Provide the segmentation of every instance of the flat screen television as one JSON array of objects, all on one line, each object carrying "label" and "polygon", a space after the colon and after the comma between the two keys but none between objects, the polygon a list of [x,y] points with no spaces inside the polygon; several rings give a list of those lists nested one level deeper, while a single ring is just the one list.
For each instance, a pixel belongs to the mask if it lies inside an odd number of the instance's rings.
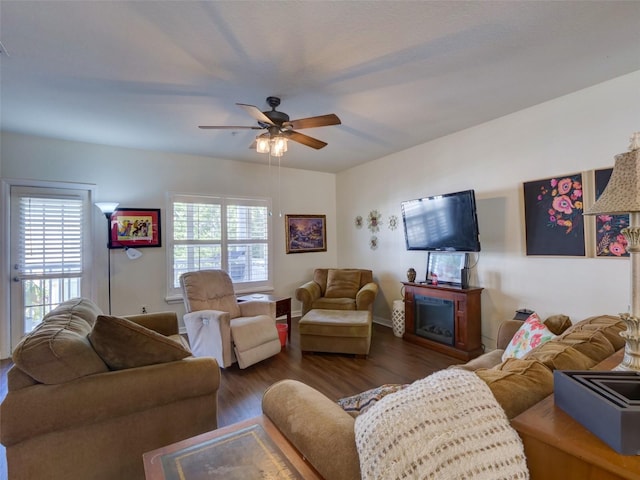
[{"label": "flat screen television", "polygon": [[405,201],[401,203],[406,245],[407,250],[445,251],[480,252],[480,246],[474,189],[458,192]]}]

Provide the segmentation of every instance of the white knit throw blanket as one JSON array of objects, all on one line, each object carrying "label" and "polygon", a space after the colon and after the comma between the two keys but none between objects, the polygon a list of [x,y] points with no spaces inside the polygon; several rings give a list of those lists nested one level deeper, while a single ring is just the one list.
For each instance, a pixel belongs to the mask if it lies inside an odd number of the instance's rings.
[{"label": "white knit throw blanket", "polygon": [[356,441],[363,480],[454,479],[504,480],[529,478],[522,442],[517,433],[511,426],[503,410],[484,381],[471,372],[459,369],[446,369],[415,382],[403,390],[386,396],[364,413],[356,418],[355,427]]}]

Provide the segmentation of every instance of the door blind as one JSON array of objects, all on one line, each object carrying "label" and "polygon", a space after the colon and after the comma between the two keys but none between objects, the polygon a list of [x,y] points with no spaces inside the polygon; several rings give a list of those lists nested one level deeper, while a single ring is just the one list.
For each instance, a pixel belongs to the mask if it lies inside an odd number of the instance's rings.
[{"label": "door blind", "polygon": [[34,275],[40,276],[74,274],[82,273],[83,267],[83,257],[82,253],[83,239],[83,200],[79,198],[47,198],[31,196],[22,196],[20,200],[19,240],[20,244],[19,269],[21,274],[25,276]]}]

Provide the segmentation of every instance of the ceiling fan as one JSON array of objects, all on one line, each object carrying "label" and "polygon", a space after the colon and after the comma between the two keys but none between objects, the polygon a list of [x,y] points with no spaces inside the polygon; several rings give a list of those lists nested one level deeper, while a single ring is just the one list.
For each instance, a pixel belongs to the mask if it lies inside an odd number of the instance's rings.
[{"label": "ceiling fan", "polygon": [[[320,149],[326,146],[327,143],[296,131],[298,129],[313,128],[341,124],[340,119],[334,114],[330,114],[305,118],[294,120],[289,120],[289,115],[283,112],[275,110],[280,103],[280,98],[269,96],[266,101],[273,110],[261,112],[256,106],[238,103],[235,103],[244,110],[258,122],[258,126],[199,126],[200,129],[242,129],[265,130],[267,131],[257,137],[271,138],[282,136],[288,139],[302,144],[315,149]],[[255,141],[250,148],[255,148]]]}]

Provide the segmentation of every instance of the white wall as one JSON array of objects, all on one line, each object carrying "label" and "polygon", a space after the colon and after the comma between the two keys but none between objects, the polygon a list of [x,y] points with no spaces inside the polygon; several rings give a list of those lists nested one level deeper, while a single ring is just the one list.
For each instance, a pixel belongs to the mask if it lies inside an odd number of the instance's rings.
[{"label": "white wall", "polygon": [[[129,149],[74,142],[3,132],[0,138],[1,170],[4,179],[30,179],[44,181],[78,182],[96,185],[96,201],[120,201],[120,207],[162,208],[162,225],[166,227],[166,195],[168,191],[207,194],[231,194],[273,198],[274,265],[275,295],[293,295],[296,287],[311,278],[315,266],[335,266],[337,262],[337,236],[335,223],[335,175],[287,168],[281,169],[281,190],[278,194],[277,168],[271,168],[271,183],[267,166],[204,157]],[[184,311],[183,304],[166,303],[166,237],[161,248],[144,248],[140,259],[130,262],[121,250],[112,250],[112,310],[114,314],[138,313],[142,304],[148,305],[151,311],[175,310],[181,315]],[[327,252],[285,254],[284,217],[278,215],[283,214],[327,214]],[[93,264],[97,282],[98,302],[106,312],[107,306],[107,235],[105,218],[95,207]],[[7,332],[7,320],[4,314],[0,320],[0,331],[4,339]],[[293,311],[300,310],[300,304],[293,298]],[[7,352],[0,348],[0,358],[7,356]]]},{"label": "white wall", "polygon": [[[543,317],[564,312],[576,322],[590,315],[628,311],[629,297],[629,260],[557,257],[553,258],[527,257],[525,253],[522,183],[557,175],[613,166],[614,155],[627,151],[631,134],[640,129],[640,71],[374,161],[337,174],[338,265],[370,266],[381,287],[381,294],[375,305],[376,315],[389,318],[393,299],[401,299],[400,288],[409,267],[417,269],[419,279],[425,279],[426,252],[405,251],[400,205],[403,200],[473,188],[476,192],[482,249],[472,283],[484,288],[482,296],[482,323],[483,341],[488,348],[494,348],[497,328],[503,318],[512,318],[515,308],[526,307],[536,310]],[[372,209],[382,212],[384,224],[377,235],[379,242],[378,250],[370,250],[368,243],[370,235],[365,225],[360,231],[354,227],[354,218],[360,214],[365,220]],[[387,226],[390,214],[399,218],[399,228],[392,232]]]}]

